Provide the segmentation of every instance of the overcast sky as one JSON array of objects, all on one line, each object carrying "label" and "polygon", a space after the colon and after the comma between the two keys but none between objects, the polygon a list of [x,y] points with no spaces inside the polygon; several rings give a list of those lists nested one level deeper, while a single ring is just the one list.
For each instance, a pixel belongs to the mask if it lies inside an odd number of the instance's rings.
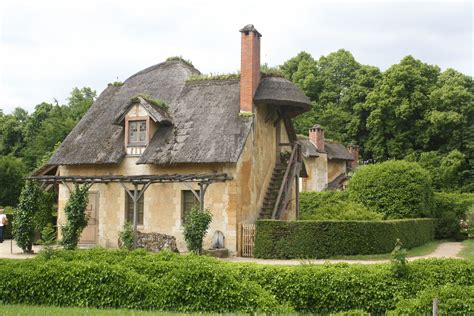
[{"label": "overcast sky", "polygon": [[42,101],[51,102],[55,99],[64,104],[73,87],[89,86],[100,93],[110,81],[122,81],[142,69],[165,60],[169,56],[180,55],[189,60],[202,72],[224,73],[238,70],[240,61],[240,35],[238,30],[246,24],[253,23],[262,35],[262,62],[272,66],[280,64],[304,49],[316,58],[342,48],[350,50],[359,62],[377,66],[383,70],[409,54],[427,63],[439,65],[443,69],[452,68],[473,76],[473,5],[471,1],[357,1],[346,2],[330,1],[243,1],[190,1],[94,0],[42,1],[1,0],[0,6],[0,109],[8,114],[18,105],[30,111]]}]

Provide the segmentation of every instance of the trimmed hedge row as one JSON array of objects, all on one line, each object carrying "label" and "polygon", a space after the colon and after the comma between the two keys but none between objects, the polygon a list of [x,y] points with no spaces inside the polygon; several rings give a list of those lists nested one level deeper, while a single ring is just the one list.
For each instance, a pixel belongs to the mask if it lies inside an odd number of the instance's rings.
[{"label": "trimmed hedge row", "polygon": [[[38,259],[28,260],[0,260],[0,275],[8,275],[0,284],[0,303],[69,306],[113,307],[188,312],[241,312],[262,311],[280,313],[298,312],[323,314],[353,310],[362,310],[376,314],[395,309],[405,299],[417,298],[423,291],[448,285],[457,286],[460,290],[449,296],[451,300],[465,297],[464,289],[474,285],[474,261],[460,260],[420,260],[409,264],[407,277],[395,278],[389,264],[369,265],[328,264],[324,265],[304,265],[291,267],[228,263],[209,258],[192,255],[185,256],[169,253],[151,254],[140,251],[129,252],[95,249],[85,251],[56,251],[51,260]],[[444,299],[440,297],[440,308],[444,306]],[[455,305],[451,304],[449,311],[454,312]],[[472,310],[472,300],[465,303],[470,305]]]},{"label": "trimmed hedge row", "polygon": [[281,259],[292,258],[327,258],[338,255],[357,255],[387,253],[393,250],[397,238],[401,239],[405,248],[412,248],[424,244],[434,238],[435,219],[405,219],[403,220],[369,221],[289,221],[267,220],[257,221],[254,256],[260,258],[277,258]]}]

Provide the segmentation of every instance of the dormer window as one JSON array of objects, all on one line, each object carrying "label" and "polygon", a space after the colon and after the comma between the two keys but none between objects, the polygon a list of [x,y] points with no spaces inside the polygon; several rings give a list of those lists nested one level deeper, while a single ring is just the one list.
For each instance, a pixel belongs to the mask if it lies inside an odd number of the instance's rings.
[{"label": "dormer window", "polygon": [[128,123],[128,146],[146,146],[147,132],[147,121],[145,120],[130,120]]},{"label": "dormer window", "polygon": [[124,143],[127,156],[138,156],[142,155],[153,138],[156,131],[160,128],[171,126],[173,121],[168,113],[168,108],[164,102],[153,98],[148,95],[140,94],[131,98],[131,101],[118,113],[114,119],[114,124],[119,125],[124,127]]}]

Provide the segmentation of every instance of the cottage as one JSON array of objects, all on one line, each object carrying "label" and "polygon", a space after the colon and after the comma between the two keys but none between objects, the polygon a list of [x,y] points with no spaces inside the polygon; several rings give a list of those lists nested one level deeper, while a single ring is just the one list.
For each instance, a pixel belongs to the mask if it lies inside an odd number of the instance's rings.
[{"label": "cottage", "polygon": [[349,172],[354,170],[358,167],[359,151],[358,145],[349,145],[347,148],[340,143],[325,139],[324,134],[324,129],[319,125],[314,125],[309,131],[308,137],[299,137],[303,148],[303,158],[307,173],[307,177],[300,178],[301,183],[300,187],[301,191],[315,191],[319,192],[327,189],[331,190],[340,189],[344,189],[348,180]]},{"label": "cottage", "polygon": [[74,183],[92,183],[89,193],[89,222],[81,237],[81,242],[109,247],[116,247],[123,224],[129,220],[139,232],[155,232],[175,236],[179,250],[186,251],[186,246],[183,237],[183,223],[187,214],[195,204],[210,209],[214,216],[204,247],[210,247],[215,232],[220,231],[230,252],[238,253],[241,248],[240,224],[254,223],[257,218],[295,218],[298,205],[298,176],[303,169],[300,148],[290,119],[310,109],[310,102],[300,89],[289,81],[280,77],[262,74],[260,70],[260,47],[261,35],[252,24],[241,29],[241,67],[240,76],[216,78],[199,77],[200,72],[190,64],[180,60],[170,60],[145,69],[128,78],[122,85],[109,85],[103,92],[49,161],[34,178],[45,183],[58,183],[58,225],[65,224],[64,208]]}]

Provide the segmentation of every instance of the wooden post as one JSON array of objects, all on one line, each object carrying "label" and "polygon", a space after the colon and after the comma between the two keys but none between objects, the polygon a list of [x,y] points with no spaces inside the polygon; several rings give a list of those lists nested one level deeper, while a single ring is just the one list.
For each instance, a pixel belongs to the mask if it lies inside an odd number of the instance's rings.
[{"label": "wooden post", "polygon": [[134,183],[133,203],[133,245],[135,249],[137,245],[137,222],[138,202],[138,184]]},{"label": "wooden post", "polygon": [[434,298],[433,301],[433,316],[438,316],[438,308],[439,302],[438,298]]},{"label": "wooden post", "polygon": [[205,190],[203,185],[204,184],[200,182],[199,185],[200,189],[199,194],[200,210],[203,211],[204,209],[204,192],[205,194],[204,190]]}]

